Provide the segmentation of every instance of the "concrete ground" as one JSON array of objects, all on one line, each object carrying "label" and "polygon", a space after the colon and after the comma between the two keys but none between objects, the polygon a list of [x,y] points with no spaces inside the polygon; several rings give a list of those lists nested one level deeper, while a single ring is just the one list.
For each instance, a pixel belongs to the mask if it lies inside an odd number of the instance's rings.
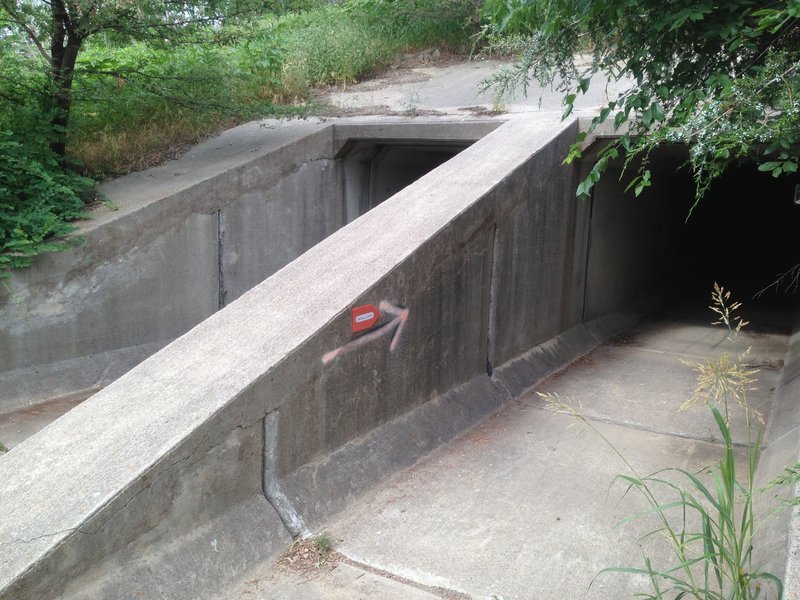
[{"label": "concrete ground", "polygon": [[0,414],[0,442],[5,448],[10,449],[36,433],[47,425],[73,408],[98,390],[85,391],[20,408],[16,410]]},{"label": "concrete ground", "polygon": [[[661,536],[639,539],[658,525],[650,517],[619,525],[622,519],[647,507],[636,492],[624,496],[624,486],[614,482],[615,475],[631,473],[603,436],[643,475],[668,467],[681,467],[697,473],[719,459],[722,449],[706,409],[677,412],[694,387],[694,372],[682,362],[720,354],[727,343],[722,329],[708,325],[710,315],[700,302],[695,310],[678,309],[648,319],[538,385],[537,391],[553,393],[580,405],[595,430],[567,415],[552,413],[534,392],[508,405],[479,426],[383,484],[329,523],[316,529],[328,533],[340,555],[320,565],[306,563],[294,569],[290,558],[268,565],[226,596],[226,600],[377,598],[525,599],[560,600],[570,598],[623,599],[647,588],[646,577],[598,573],[607,566],[644,566],[644,555],[663,567],[671,558]],[[736,345],[752,348],[747,362],[760,366],[758,389],[752,398],[768,416],[771,389],[775,386],[786,348],[787,332],[772,325],[762,330],[755,319]],[[745,441],[740,415],[732,419],[738,441]]]},{"label": "concrete ground", "polygon": [[[559,112],[563,110],[562,102],[564,95],[553,87],[542,87],[533,82],[525,95],[520,85],[511,97],[498,98],[494,90],[482,91],[482,82],[504,69],[511,69],[514,63],[503,61],[478,58],[467,61],[444,63],[434,61],[429,64],[422,62],[416,66],[401,66],[393,68],[374,78],[328,94],[323,99],[342,109],[378,115],[383,112],[413,114],[433,111],[446,114],[473,113],[487,111],[510,112],[527,112],[536,111]],[[607,103],[609,94],[622,88],[622,84],[608,84],[598,78],[592,81],[587,94],[580,96],[575,103],[575,110],[586,110],[598,108]]]}]

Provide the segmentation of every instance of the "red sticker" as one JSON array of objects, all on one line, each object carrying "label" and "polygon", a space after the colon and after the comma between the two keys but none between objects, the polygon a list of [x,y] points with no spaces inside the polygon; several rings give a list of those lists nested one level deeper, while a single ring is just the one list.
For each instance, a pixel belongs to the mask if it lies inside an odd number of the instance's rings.
[{"label": "red sticker", "polygon": [[378,308],[370,304],[352,308],[352,332],[354,333],[366,330],[372,328],[380,318],[381,314]]}]

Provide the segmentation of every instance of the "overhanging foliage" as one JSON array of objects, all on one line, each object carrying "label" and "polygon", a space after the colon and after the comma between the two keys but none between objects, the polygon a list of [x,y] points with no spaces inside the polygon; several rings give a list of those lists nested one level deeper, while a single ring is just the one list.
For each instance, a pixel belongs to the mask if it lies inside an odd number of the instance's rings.
[{"label": "overhanging foliage", "polygon": [[[508,92],[535,79],[546,85],[556,81],[565,95],[566,114],[570,113],[577,98],[588,91],[594,75],[602,74],[606,80],[629,83],[624,92],[611,99],[592,123],[591,130],[609,121],[621,135],[617,142],[605,148],[589,176],[578,188],[578,195],[587,195],[611,160],[625,153],[627,166],[633,158],[641,159],[631,186],[637,195],[651,183],[647,157],[653,148],[665,142],[687,144],[698,200],[714,179],[733,163],[742,159],[758,161],[760,169],[776,176],[797,171],[800,133],[800,0],[670,0],[487,0],[483,11],[497,27],[531,32],[520,62],[486,82],[500,92]],[[580,156],[581,137],[567,160]]]}]

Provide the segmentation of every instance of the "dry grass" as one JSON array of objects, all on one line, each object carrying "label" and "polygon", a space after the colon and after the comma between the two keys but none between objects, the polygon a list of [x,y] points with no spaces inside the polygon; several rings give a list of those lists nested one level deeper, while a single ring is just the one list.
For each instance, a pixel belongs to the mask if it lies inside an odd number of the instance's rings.
[{"label": "dry grass", "polygon": [[[752,417],[764,425],[763,416],[748,404],[748,393],[754,390],[756,368],[748,365],[747,358],[751,350],[749,346],[745,351],[733,358],[727,351],[718,358],[709,358],[701,362],[680,361],[695,371],[697,384],[691,397],[681,405],[680,410],[686,410],[696,406],[712,403],[722,409],[725,423],[729,424],[730,404],[736,402],[743,410],[749,426]],[[750,324],[736,313],[742,304],[731,301],[731,293],[715,282],[711,297],[713,301],[709,307],[719,317],[711,324],[725,326],[728,331],[728,341],[735,343],[742,328]]]},{"label": "dry grass", "polygon": [[306,575],[328,572],[335,568],[341,557],[332,547],[330,540],[326,535],[322,535],[312,538],[297,540],[291,546],[278,560],[278,565],[283,568]]},{"label": "dry grass", "polygon": [[144,124],[137,128],[111,132],[101,132],[90,138],[81,140],[70,147],[70,155],[80,163],[89,176],[117,175],[145,169],[182,155],[190,146],[240,123],[241,119],[228,118],[212,119],[203,122],[191,117],[177,116],[173,119]]}]

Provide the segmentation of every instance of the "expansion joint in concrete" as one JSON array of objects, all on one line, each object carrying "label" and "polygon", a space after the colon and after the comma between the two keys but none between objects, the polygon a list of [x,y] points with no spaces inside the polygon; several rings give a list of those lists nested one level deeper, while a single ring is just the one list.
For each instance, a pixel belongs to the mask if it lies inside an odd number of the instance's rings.
[{"label": "expansion joint in concrete", "polygon": [[226,304],[226,293],[224,277],[225,243],[225,227],[224,218],[222,210],[217,210],[217,258],[218,280],[218,309],[222,309]]},{"label": "expansion joint in concrete", "polygon": [[339,561],[362,571],[420,590],[447,600],[474,600],[474,597],[462,592],[439,586],[431,586],[394,573],[390,571],[361,562],[348,557],[340,552],[338,552],[338,557]]},{"label": "expansion joint in concrete", "polygon": [[590,196],[587,201],[589,203],[588,218],[588,225],[586,235],[586,248],[584,256],[583,291],[583,296],[581,316],[581,323],[587,323],[587,311],[590,288],[588,284],[589,280],[589,271],[592,246],[592,224],[594,215],[595,191],[595,187],[593,187],[590,193]]},{"label": "expansion joint in concrete", "polygon": [[492,230],[492,236],[490,252],[489,300],[486,332],[487,330],[487,349],[486,368],[487,374],[490,378],[493,372],[494,354],[495,318],[495,309],[497,293],[497,271],[499,256],[499,244],[497,228],[497,224],[495,223]]},{"label": "expansion joint in concrete", "polygon": [[[724,442],[722,440],[704,436],[694,435],[645,426],[637,423],[627,422],[600,416],[592,416],[583,414],[583,417],[589,421],[640,431],[671,437],[706,443],[722,446]],[[733,441],[731,447],[738,448],[749,448],[747,443]],[[547,412],[552,410],[543,406],[533,405],[534,407]],[[762,445],[761,450],[767,447]]]},{"label": "expansion joint in concrete", "polygon": [[277,468],[277,449],[279,412],[275,410],[264,416],[264,444],[262,489],[267,500],[272,506],[287,530],[293,538],[307,538],[311,536],[301,516],[294,507],[288,497],[283,493],[278,479]]}]

